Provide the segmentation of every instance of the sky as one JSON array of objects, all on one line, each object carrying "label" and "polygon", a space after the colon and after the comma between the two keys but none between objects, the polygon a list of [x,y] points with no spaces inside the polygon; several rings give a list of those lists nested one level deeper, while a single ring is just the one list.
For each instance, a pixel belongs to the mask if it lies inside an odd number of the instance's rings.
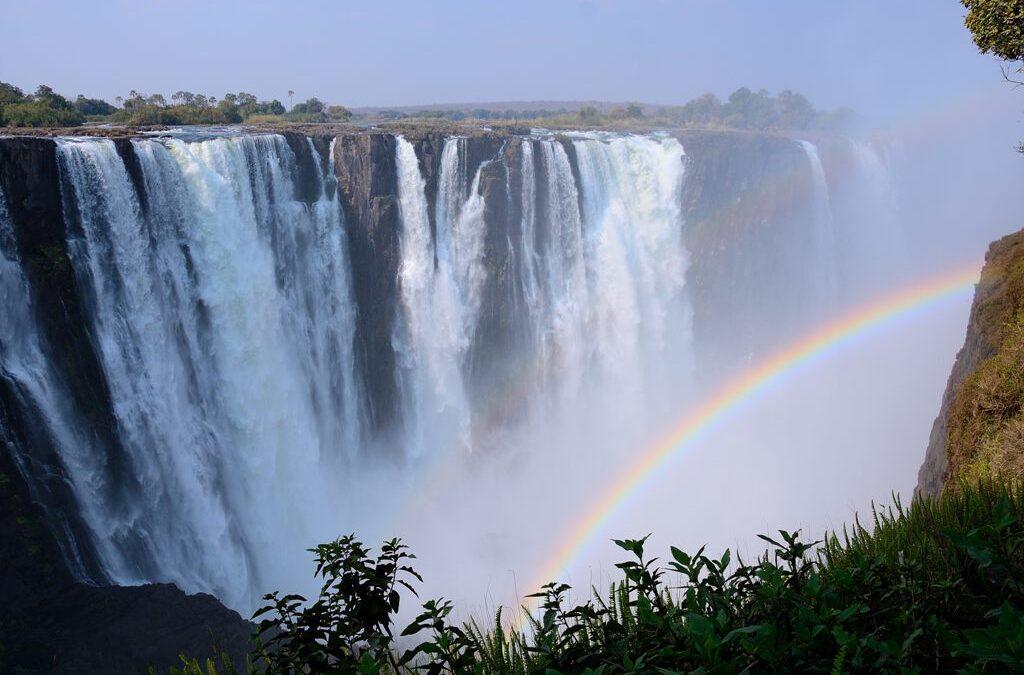
[{"label": "sky", "polygon": [[681,103],[708,90],[724,97],[737,87],[800,90],[820,108],[850,106],[874,121],[914,116],[1004,87],[996,60],[978,54],[962,24],[963,8],[955,0],[859,0],[855,2],[720,0],[521,0],[514,3],[489,0],[131,0],[0,0],[0,11],[9,27],[0,46],[0,78],[30,91],[42,82],[67,95],[83,94],[111,99],[132,90],[168,95],[181,89],[218,96],[239,89],[288,103],[288,91],[294,89],[296,102],[312,95],[331,103],[355,106],[529,100],[589,100]]}]

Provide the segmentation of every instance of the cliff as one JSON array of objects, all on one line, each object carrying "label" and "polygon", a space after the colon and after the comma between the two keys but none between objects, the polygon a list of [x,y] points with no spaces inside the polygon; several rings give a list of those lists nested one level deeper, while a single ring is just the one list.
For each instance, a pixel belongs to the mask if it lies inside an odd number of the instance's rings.
[{"label": "cliff", "polygon": [[[102,539],[85,524],[60,449],[43,415],[13,378],[0,370],[0,595],[5,608],[0,629],[0,670],[55,672],[131,672],[174,663],[180,650],[200,657],[215,646],[237,656],[246,651],[251,625],[208,595],[188,596],[170,585],[111,587],[94,548]],[[697,352],[708,356],[730,343],[724,361],[771,347],[756,339],[766,326],[798,325],[810,301],[799,289],[813,288],[805,262],[815,218],[814,187],[805,151],[790,138],[755,133],[694,131],[677,133],[686,153],[680,223],[690,260],[686,282],[693,308]],[[287,142],[296,199],[309,205],[336,187],[343,212],[355,313],[353,349],[363,432],[387,451],[401,422],[400,375],[392,337],[399,310],[400,220],[395,131],[413,143],[424,182],[432,237],[444,148],[453,129],[277,129]],[[68,411],[88,450],[101,458],[105,502],[124,508],[149,498],[122,444],[98,338],[91,327],[88,276],[72,264],[76,241],[82,237],[74,185],[63,178],[54,139],[24,136],[0,138],[0,185],[10,217],[15,252],[31,293],[31,312],[54,376],[68,392]],[[524,174],[543,175],[549,161],[516,130],[459,130],[458,169],[465,200],[477,175],[482,225],[480,306],[463,369],[469,396],[486,393],[524,369],[529,322],[520,262],[531,252],[524,248]],[[112,139],[143,211],[149,208],[141,163],[129,136]],[[161,578],[151,558],[140,552],[131,562],[140,578]],[[576,147],[565,137],[560,142],[576,185],[581,184]],[[556,197],[548,181],[534,179],[536,205],[548,206]],[[550,216],[536,216],[535,245],[556,225]],[[487,415],[512,416],[516,406],[496,406]],[[337,181],[323,179],[322,166],[333,166]],[[126,538],[118,546],[133,552],[133,542]],[[119,661],[97,659],[106,652]],[[484,420],[483,428],[505,420]]]},{"label": "cliff", "polygon": [[943,396],[940,412],[933,425],[926,454],[918,476],[919,494],[934,497],[960,479],[1005,475],[1024,477],[1024,332],[1024,230],[993,243],[990,247],[972,305],[965,343],[957,356]]},{"label": "cliff", "polygon": [[[695,343],[703,355],[728,361],[740,354],[758,354],[770,348],[764,337],[771,334],[780,343],[802,327],[802,318],[813,299],[806,292],[815,287],[806,258],[815,230],[815,204],[806,196],[815,194],[807,157],[799,144],[787,137],[735,131],[693,131],[676,133],[686,152],[682,204],[686,247],[690,258],[687,280],[692,308]],[[719,353],[721,345],[730,345],[729,353]]]},{"label": "cliff", "polygon": [[[189,596],[168,583],[123,588],[110,586],[96,560],[89,533],[85,530],[53,439],[46,432],[47,425],[12,380],[0,375],[0,607],[0,673],[140,673],[152,664],[164,669],[177,663],[181,651],[213,655],[214,648],[228,652],[242,664],[253,626],[208,595]],[[68,255],[65,208],[53,140],[36,138],[0,139],[0,185],[14,230],[16,249],[33,292],[35,318],[59,371],[98,450],[106,453],[105,462],[116,475],[123,463],[105,384],[87,325]],[[123,477],[118,488],[128,493],[138,487]]]}]

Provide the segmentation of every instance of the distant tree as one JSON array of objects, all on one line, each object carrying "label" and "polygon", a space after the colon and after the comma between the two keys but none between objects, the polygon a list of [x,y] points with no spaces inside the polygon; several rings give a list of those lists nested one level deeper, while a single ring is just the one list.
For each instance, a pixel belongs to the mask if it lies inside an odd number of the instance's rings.
[{"label": "distant tree", "polygon": [[315,97],[310,97],[305,103],[307,112],[312,114],[319,113],[324,111],[325,107],[324,103]]},{"label": "distant tree", "polygon": [[190,107],[194,105],[196,96],[190,92],[181,90],[173,94],[171,98],[176,104]]},{"label": "distant tree", "polygon": [[117,108],[109,103],[101,99],[92,98],[88,98],[83,95],[79,94],[74,102],[74,106],[77,111],[83,115],[87,116],[110,115],[116,112]]},{"label": "distant tree", "polygon": [[257,106],[256,113],[260,114],[277,115],[281,115],[285,114],[286,110],[282,103],[275,99],[268,102],[262,102]]},{"label": "distant tree", "polygon": [[707,93],[691,101],[684,106],[683,113],[687,121],[701,125],[707,125],[719,122],[722,116],[722,102],[713,94]]},{"label": "distant tree", "polygon": [[225,95],[221,101],[217,104],[216,109],[222,118],[222,122],[233,123],[238,123],[242,121],[243,117],[237,104],[238,98],[236,95],[230,93]]},{"label": "distant tree", "polygon": [[235,103],[238,109],[239,114],[244,118],[248,117],[255,113],[258,106],[258,101],[255,95],[245,92],[241,92],[237,95]]},{"label": "distant tree", "polygon": [[609,117],[617,119],[635,119],[643,117],[643,111],[641,106],[635,103],[631,103],[624,107],[617,107],[612,109],[609,113]]},{"label": "distant tree", "polygon": [[293,102],[293,97],[295,93],[293,90],[288,90],[289,103],[289,107],[294,107]]},{"label": "distant tree", "polygon": [[778,122],[782,128],[800,130],[809,128],[815,120],[816,112],[808,100],[802,95],[785,89],[776,98],[776,103]]},{"label": "distant tree", "polygon": [[15,86],[5,82],[0,82],[0,105],[3,105],[22,102],[27,98],[21,89]]},{"label": "distant tree", "polygon": [[585,123],[592,124],[599,122],[601,117],[600,113],[596,107],[590,106],[584,106],[579,110],[578,115],[581,121]]},{"label": "distant tree", "polygon": [[344,106],[338,105],[332,105],[327,108],[327,114],[332,120],[346,122],[352,118],[352,112]]},{"label": "distant tree", "polygon": [[19,101],[17,95],[21,91],[8,85],[0,90],[5,99],[17,101],[2,105],[0,116],[4,124],[17,127],[67,127],[81,125],[85,120],[83,115],[76,109],[72,103],[48,86],[40,85],[32,97],[21,96]]}]

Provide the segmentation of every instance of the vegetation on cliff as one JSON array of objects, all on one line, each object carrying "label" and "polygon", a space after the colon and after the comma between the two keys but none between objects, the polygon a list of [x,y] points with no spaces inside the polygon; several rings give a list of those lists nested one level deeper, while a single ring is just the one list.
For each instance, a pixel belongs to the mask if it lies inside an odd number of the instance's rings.
[{"label": "vegetation on cliff", "polygon": [[381,110],[365,116],[369,121],[382,122],[399,120],[440,119],[457,122],[461,121],[530,123],[559,128],[591,128],[630,129],[660,127],[710,128],[760,130],[795,130],[846,131],[856,122],[856,116],[851,110],[819,111],[801,94],[786,90],[773,97],[767,90],[754,91],[744,86],[731,94],[725,102],[710,92],[679,106],[643,106],[635,102],[602,110],[594,105],[585,105],[575,110],[565,107],[551,108],[494,110],[485,108],[442,108],[403,111]]},{"label": "vegetation on cliff", "polygon": [[104,100],[79,95],[73,102],[56,93],[49,86],[41,85],[33,95],[26,95],[16,86],[0,81],[0,127],[77,127],[88,121],[136,126],[175,125],[221,125],[242,123],[291,122],[297,123],[344,122],[351,118],[351,112],[343,106],[326,104],[314,97],[296,104],[289,112],[279,100],[259,101],[255,95],[245,92],[225,94],[221,99],[179,90],[168,99],[160,93],[148,95],[132,90],[126,98],[118,97],[115,106]]},{"label": "vegetation on cliff", "polygon": [[74,104],[45,85],[40,85],[34,94],[28,96],[19,88],[4,82],[0,82],[0,126],[25,127],[65,127],[78,126],[85,121],[84,115],[76,108]]},{"label": "vegetation on cliff", "polygon": [[949,465],[947,487],[955,486],[957,477],[1024,476],[1024,231],[1006,237],[992,245],[980,282],[987,292],[978,296],[971,317],[983,346],[994,353],[965,378],[957,391],[949,413],[947,454]]},{"label": "vegetation on cliff", "polygon": [[[982,481],[931,499],[874,511],[871,531],[857,522],[851,530],[822,542],[803,542],[798,533],[780,532],[778,538],[762,537],[772,548],[753,564],[733,560],[729,552],[714,558],[702,549],[691,555],[673,547],[667,567],[646,555],[645,539],[616,541],[629,558],[618,565],[623,577],[605,596],[594,592],[592,600],[572,607],[566,600],[569,586],[549,583],[537,596],[541,608],[528,616],[526,631],[510,629],[499,612],[492,627],[451,623],[452,604],[442,599],[424,602],[421,614],[400,633],[412,646],[399,647],[394,622],[405,589],[412,592],[419,577],[410,564],[413,558],[399,541],[387,542],[376,557],[352,536],[315,548],[317,575],[324,580],[320,597],[308,605],[301,596],[272,594],[256,616],[263,618],[260,629],[267,641],[252,656],[251,673],[561,673],[908,672],[1005,672],[1024,668],[1024,493],[1021,484]],[[171,672],[198,675],[217,672],[216,664],[186,659],[183,668]]]},{"label": "vegetation on cliff", "polygon": [[287,109],[279,100],[261,101],[250,92],[228,93],[221,98],[185,91],[175,92],[169,99],[160,93],[146,94],[133,90],[125,97],[117,97],[116,106],[106,101],[80,95],[72,102],[42,85],[33,96],[27,96],[15,86],[0,81],[0,127],[76,127],[88,122],[133,126],[263,124],[290,123],[343,123],[352,120],[372,124],[404,122],[465,122],[485,125],[530,124],[562,128],[604,128],[616,130],[645,130],[670,127],[775,131],[786,130],[840,132],[849,130],[856,123],[856,116],[851,110],[819,111],[801,94],[786,90],[774,96],[765,90],[737,89],[724,102],[710,92],[679,106],[645,106],[635,103],[613,106],[583,105],[579,107],[495,110],[481,107],[466,109],[381,110],[356,116],[345,106],[328,104],[313,96]]}]

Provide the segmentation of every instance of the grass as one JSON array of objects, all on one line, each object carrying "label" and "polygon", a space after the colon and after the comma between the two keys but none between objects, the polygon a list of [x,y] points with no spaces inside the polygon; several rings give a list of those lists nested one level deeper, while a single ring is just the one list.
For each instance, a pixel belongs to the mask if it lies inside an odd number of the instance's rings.
[{"label": "grass", "polygon": [[979,292],[972,320],[981,348],[992,354],[964,379],[955,395],[949,417],[948,451],[950,475],[977,479],[986,476],[1024,476],[1024,373],[1024,232],[1008,236],[993,245],[982,279],[983,292]]},{"label": "grass", "polygon": [[[753,564],[700,550],[692,554],[673,548],[664,568],[646,556],[645,539],[616,541],[627,559],[618,565],[622,579],[581,605],[567,605],[567,585],[549,584],[536,596],[540,608],[528,616],[527,630],[511,630],[499,610],[492,623],[450,624],[451,603],[442,599],[424,602],[421,614],[401,634],[421,641],[407,650],[396,647],[393,619],[401,597],[394,591],[405,584],[411,591],[419,577],[410,565],[412,557],[398,541],[387,542],[377,557],[351,536],[314,549],[324,591],[312,604],[297,596],[267,595],[268,605],[258,613],[263,642],[252,655],[249,672],[290,673],[556,673],[915,672],[1012,672],[1024,665],[1024,495],[1019,482],[991,480],[962,483],[939,498],[872,509],[869,523],[858,522],[821,542],[805,542],[795,532],[763,537],[769,549]],[[173,673],[196,675],[235,672],[231,665],[185,659]]]}]

